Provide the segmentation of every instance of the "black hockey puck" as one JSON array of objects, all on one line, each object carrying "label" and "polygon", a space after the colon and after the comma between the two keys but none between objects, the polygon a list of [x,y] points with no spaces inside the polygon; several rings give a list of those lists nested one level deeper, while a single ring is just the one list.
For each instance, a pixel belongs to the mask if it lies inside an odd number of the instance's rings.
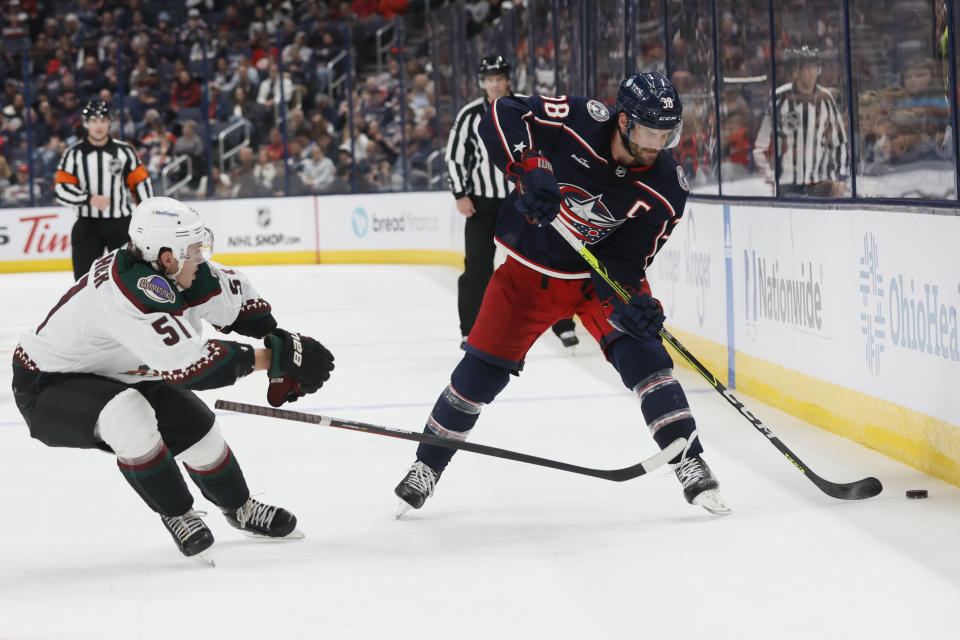
[{"label": "black hockey puck", "polygon": [[917,489],[913,490],[906,490],[906,497],[909,499],[924,499],[928,497],[928,491],[924,489]]}]

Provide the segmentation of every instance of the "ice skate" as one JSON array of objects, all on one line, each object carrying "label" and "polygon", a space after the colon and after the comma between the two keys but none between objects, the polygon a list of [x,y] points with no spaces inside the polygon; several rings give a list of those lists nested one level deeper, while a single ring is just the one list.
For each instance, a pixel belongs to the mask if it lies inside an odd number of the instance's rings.
[{"label": "ice skate", "polygon": [[395,516],[399,518],[410,509],[419,509],[433,493],[440,474],[424,463],[418,460],[411,467],[404,478],[395,489],[395,495],[401,499]]},{"label": "ice skate", "polygon": [[557,335],[563,347],[571,349],[572,353],[576,351],[575,347],[579,344],[579,339],[574,330],[568,330]]},{"label": "ice skate", "polygon": [[[167,516],[161,515],[162,522],[172,536],[180,551],[187,557],[202,555],[214,542],[213,535],[200,516],[207,515],[203,512],[197,512],[191,509],[180,516]],[[205,562],[212,565],[212,560],[204,558]]]},{"label": "ice skate", "polygon": [[674,470],[683,487],[684,496],[688,503],[700,506],[712,514],[723,515],[731,514],[731,509],[726,504],[719,492],[719,483],[717,479],[701,456],[696,455],[683,458],[680,463],[674,465]]},{"label": "ice skate", "polygon": [[223,511],[224,516],[231,525],[251,537],[261,539],[300,539],[305,536],[300,530],[296,528],[297,520],[293,514],[282,508],[264,504],[250,496],[246,502],[234,511]]}]

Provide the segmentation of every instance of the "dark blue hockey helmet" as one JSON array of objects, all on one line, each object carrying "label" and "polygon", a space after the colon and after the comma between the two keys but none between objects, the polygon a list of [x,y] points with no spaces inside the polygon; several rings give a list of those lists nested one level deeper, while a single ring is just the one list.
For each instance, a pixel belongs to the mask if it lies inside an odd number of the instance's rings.
[{"label": "dark blue hockey helmet", "polygon": [[627,117],[627,139],[634,126],[639,125],[652,129],[672,132],[663,148],[673,148],[679,141],[682,131],[682,105],[678,92],[671,82],[658,71],[628,75],[619,87],[617,98],[618,113],[623,112]]},{"label": "dark blue hockey helmet", "polygon": [[104,118],[113,119],[112,112],[109,105],[104,100],[94,99],[96,100],[91,100],[84,104],[81,110],[81,115],[83,120],[87,120],[93,118]]}]

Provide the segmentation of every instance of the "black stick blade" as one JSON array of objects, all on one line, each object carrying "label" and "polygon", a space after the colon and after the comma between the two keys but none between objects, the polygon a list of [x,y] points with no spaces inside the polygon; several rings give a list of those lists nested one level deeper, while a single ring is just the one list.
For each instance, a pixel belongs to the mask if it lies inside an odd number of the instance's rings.
[{"label": "black stick blade", "polygon": [[883,488],[880,480],[875,477],[868,477],[854,482],[842,484],[834,483],[830,482],[811,474],[808,474],[814,482],[823,492],[832,497],[845,500],[859,500],[871,498],[880,494]]}]

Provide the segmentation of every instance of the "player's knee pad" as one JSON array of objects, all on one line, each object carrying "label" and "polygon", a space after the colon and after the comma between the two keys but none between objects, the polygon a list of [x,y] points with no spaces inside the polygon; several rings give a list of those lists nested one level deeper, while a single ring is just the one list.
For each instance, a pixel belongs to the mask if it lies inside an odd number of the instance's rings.
[{"label": "player's knee pad", "polygon": [[639,340],[627,337],[622,337],[613,341],[607,348],[605,354],[621,376],[623,382],[627,388],[634,389],[639,383],[658,371],[666,369],[672,370],[673,362],[662,343],[657,340]]},{"label": "player's knee pad", "polygon": [[466,354],[454,370],[451,376],[451,385],[458,395],[472,403],[488,404],[503,390],[509,381],[510,372],[506,369],[484,361],[470,354]]},{"label": "player's knee pad", "polygon": [[177,456],[180,461],[187,465],[190,469],[200,471],[216,468],[229,455],[229,449],[216,422],[204,436]]},{"label": "player's knee pad", "polygon": [[135,389],[127,389],[110,400],[99,413],[95,434],[107,444],[119,458],[130,460],[150,455],[163,445],[154,410],[143,394]]}]

